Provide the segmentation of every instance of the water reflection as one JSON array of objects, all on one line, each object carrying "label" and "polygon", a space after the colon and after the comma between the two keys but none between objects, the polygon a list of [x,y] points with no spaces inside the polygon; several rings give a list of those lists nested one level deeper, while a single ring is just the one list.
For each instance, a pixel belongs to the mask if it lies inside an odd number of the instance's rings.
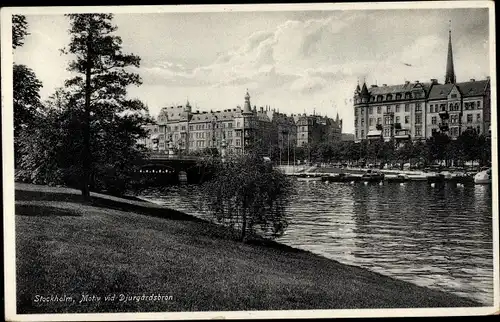
[{"label": "water reflection", "polygon": [[[493,299],[492,200],[490,185],[469,185],[458,187],[450,185],[433,188],[424,182],[390,183],[383,185],[357,183],[353,185],[342,183],[309,183],[297,182],[297,190],[289,205],[290,223],[285,235],[280,238],[281,242],[308,250],[345,263],[361,266],[377,272],[424,286],[443,290],[478,300],[491,306]],[[151,192],[147,197],[152,198],[173,208],[206,217],[196,206],[197,186],[187,186],[184,191],[174,187],[163,193]]]}]

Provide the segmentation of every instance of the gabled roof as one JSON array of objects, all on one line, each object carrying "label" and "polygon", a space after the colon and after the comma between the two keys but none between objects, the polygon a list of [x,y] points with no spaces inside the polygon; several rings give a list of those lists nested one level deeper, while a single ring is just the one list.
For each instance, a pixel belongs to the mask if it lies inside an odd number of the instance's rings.
[{"label": "gabled roof", "polygon": [[451,90],[454,86],[454,84],[438,84],[440,85],[435,85],[433,86],[429,95],[429,99],[431,100],[436,99],[446,99]]},{"label": "gabled roof", "polygon": [[488,80],[483,80],[479,81],[473,81],[465,82],[457,84],[461,93],[463,94],[461,95],[465,97],[476,96],[485,95],[489,82]]},{"label": "gabled roof", "polygon": [[404,84],[392,85],[388,86],[384,86],[370,87],[369,91],[371,95],[379,95],[392,94],[409,92],[414,89],[415,89],[417,84],[422,85],[423,90],[427,92],[428,92],[430,87],[432,83],[406,83]]}]

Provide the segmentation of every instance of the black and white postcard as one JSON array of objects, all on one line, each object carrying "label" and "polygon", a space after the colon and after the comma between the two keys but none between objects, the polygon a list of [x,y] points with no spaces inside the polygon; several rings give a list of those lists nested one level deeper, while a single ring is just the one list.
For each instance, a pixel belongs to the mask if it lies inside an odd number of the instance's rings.
[{"label": "black and white postcard", "polygon": [[494,2],[488,1],[427,1],[399,3],[279,4],[252,5],[7,7],[1,10],[2,68],[2,137],[6,321],[170,320],[223,318],[228,319],[489,315],[499,311],[497,133],[497,115]]}]

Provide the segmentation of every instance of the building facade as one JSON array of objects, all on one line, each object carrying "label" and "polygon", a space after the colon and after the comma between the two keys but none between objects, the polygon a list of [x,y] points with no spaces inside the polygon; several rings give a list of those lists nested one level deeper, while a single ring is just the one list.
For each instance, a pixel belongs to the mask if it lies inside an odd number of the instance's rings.
[{"label": "building facade", "polygon": [[403,84],[389,86],[385,84],[381,86],[371,85],[369,89],[365,82],[360,89],[359,83],[354,91],[355,140],[376,139],[382,138],[386,141],[393,139],[399,142],[411,139],[415,140],[424,139],[432,136],[434,132],[444,132],[453,139],[457,137],[466,129],[473,129],[481,134],[490,130],[490,79],[480,80],[471,79],[470,81],[457,83],[454,69],[451,36],[451,31],[449,31],[448,53],[446,71],[444,84],[440,84],[436,79],[432,79],[428,82],[411,82],[407,81]]},{"label": "building facade", "polygon": [[172,106],[162,108],[154,124],[147,125],[150,136],[142,143],[154,150],[167,152],[171,148],[177,153],[188,153],[209,148],[220,150],[223,145],[229,152],[242,153],[247,148],[257,145],[271,155],[278,153],[274,149],[284,150],[320,140],[341,140],[342,121],[337,116],[336,120],[317,116],[293,115],[289,116],[267,106],[258,108],[251,105],[250,96],[248,91],[244,98],[243,108],[239,106],[235,108],[219,111],[193,111],[188,101],[185,106]]}]

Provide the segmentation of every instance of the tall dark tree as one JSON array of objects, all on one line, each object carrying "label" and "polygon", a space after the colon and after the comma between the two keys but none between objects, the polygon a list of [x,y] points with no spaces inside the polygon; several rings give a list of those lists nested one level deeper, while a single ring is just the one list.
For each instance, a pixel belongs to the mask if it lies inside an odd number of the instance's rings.
[{"label": "tall dark tree", "polygon": [[[69,32],[71,36],[70,45],[62,51],[76,56],[67,69],[78,75],[66,81],[66,86],[74,91],[76,101],[83,107],[82,116],[82,134],[81,167],[82,171],[81,186],[82,195],[88,200],[90,193],[90,187],[93,168],[97,160],[95,155],[92,155],[93,150],[102,154],[102,150],[92,149],[91,144],[103,140],[111,140],[106,143],[113,143],[113,137],[99,134],[105,133],[109,134],[105,127],[115,127],[125,131],[130,126],[137,130],[133,125],[141,122],[140,118],[128,116],[123,112],[130,111],[137,112],[145,109],[144,105],[137,100],[127,99],[127,85],[141,85],[141,80],[138,74],[131,72],[128,67],[139,67],[140,58],[134,55],[122,53],[122,39],[114,34],[117,28],[112,22],[113,14],[69,14],[70,24]],[[118,148],[110,146],[104,149]]]},{"label": "tall dark tree", "polygon": [[[19,65],[13,64],[13,97],[14,119],[14,142],[15,166],[18,167],[21,156],[20,151],[19,139],[21,132],[32,125],[35,119],[37,111],[41,106],[39,91],[43,84],[37,78],[33,70],[24,65]],[[23,45],[25,37],[29,34],[27,30],[29,26],[24,15],[12,15],[12,47],[15,49]]]},{"label": "tall dark tree", "polygon": [[29,34],[27,30],[28,26],[28,24],[24,15],[13,15],[12,18],[12,46],[14,49],[18,47],[23,45],[25,37]]},{"label": "tall dark tree", "polygon": [[19,156],[19,137],[22,131],[33,124],[37,111],[41,106],[39,91],[42,86],[42,84],[37,78],[35,74],[31,69],[24,65],[13,65],[13,97],[14,119],[14,133],[15,155],[15,159],[18,160]]}]

